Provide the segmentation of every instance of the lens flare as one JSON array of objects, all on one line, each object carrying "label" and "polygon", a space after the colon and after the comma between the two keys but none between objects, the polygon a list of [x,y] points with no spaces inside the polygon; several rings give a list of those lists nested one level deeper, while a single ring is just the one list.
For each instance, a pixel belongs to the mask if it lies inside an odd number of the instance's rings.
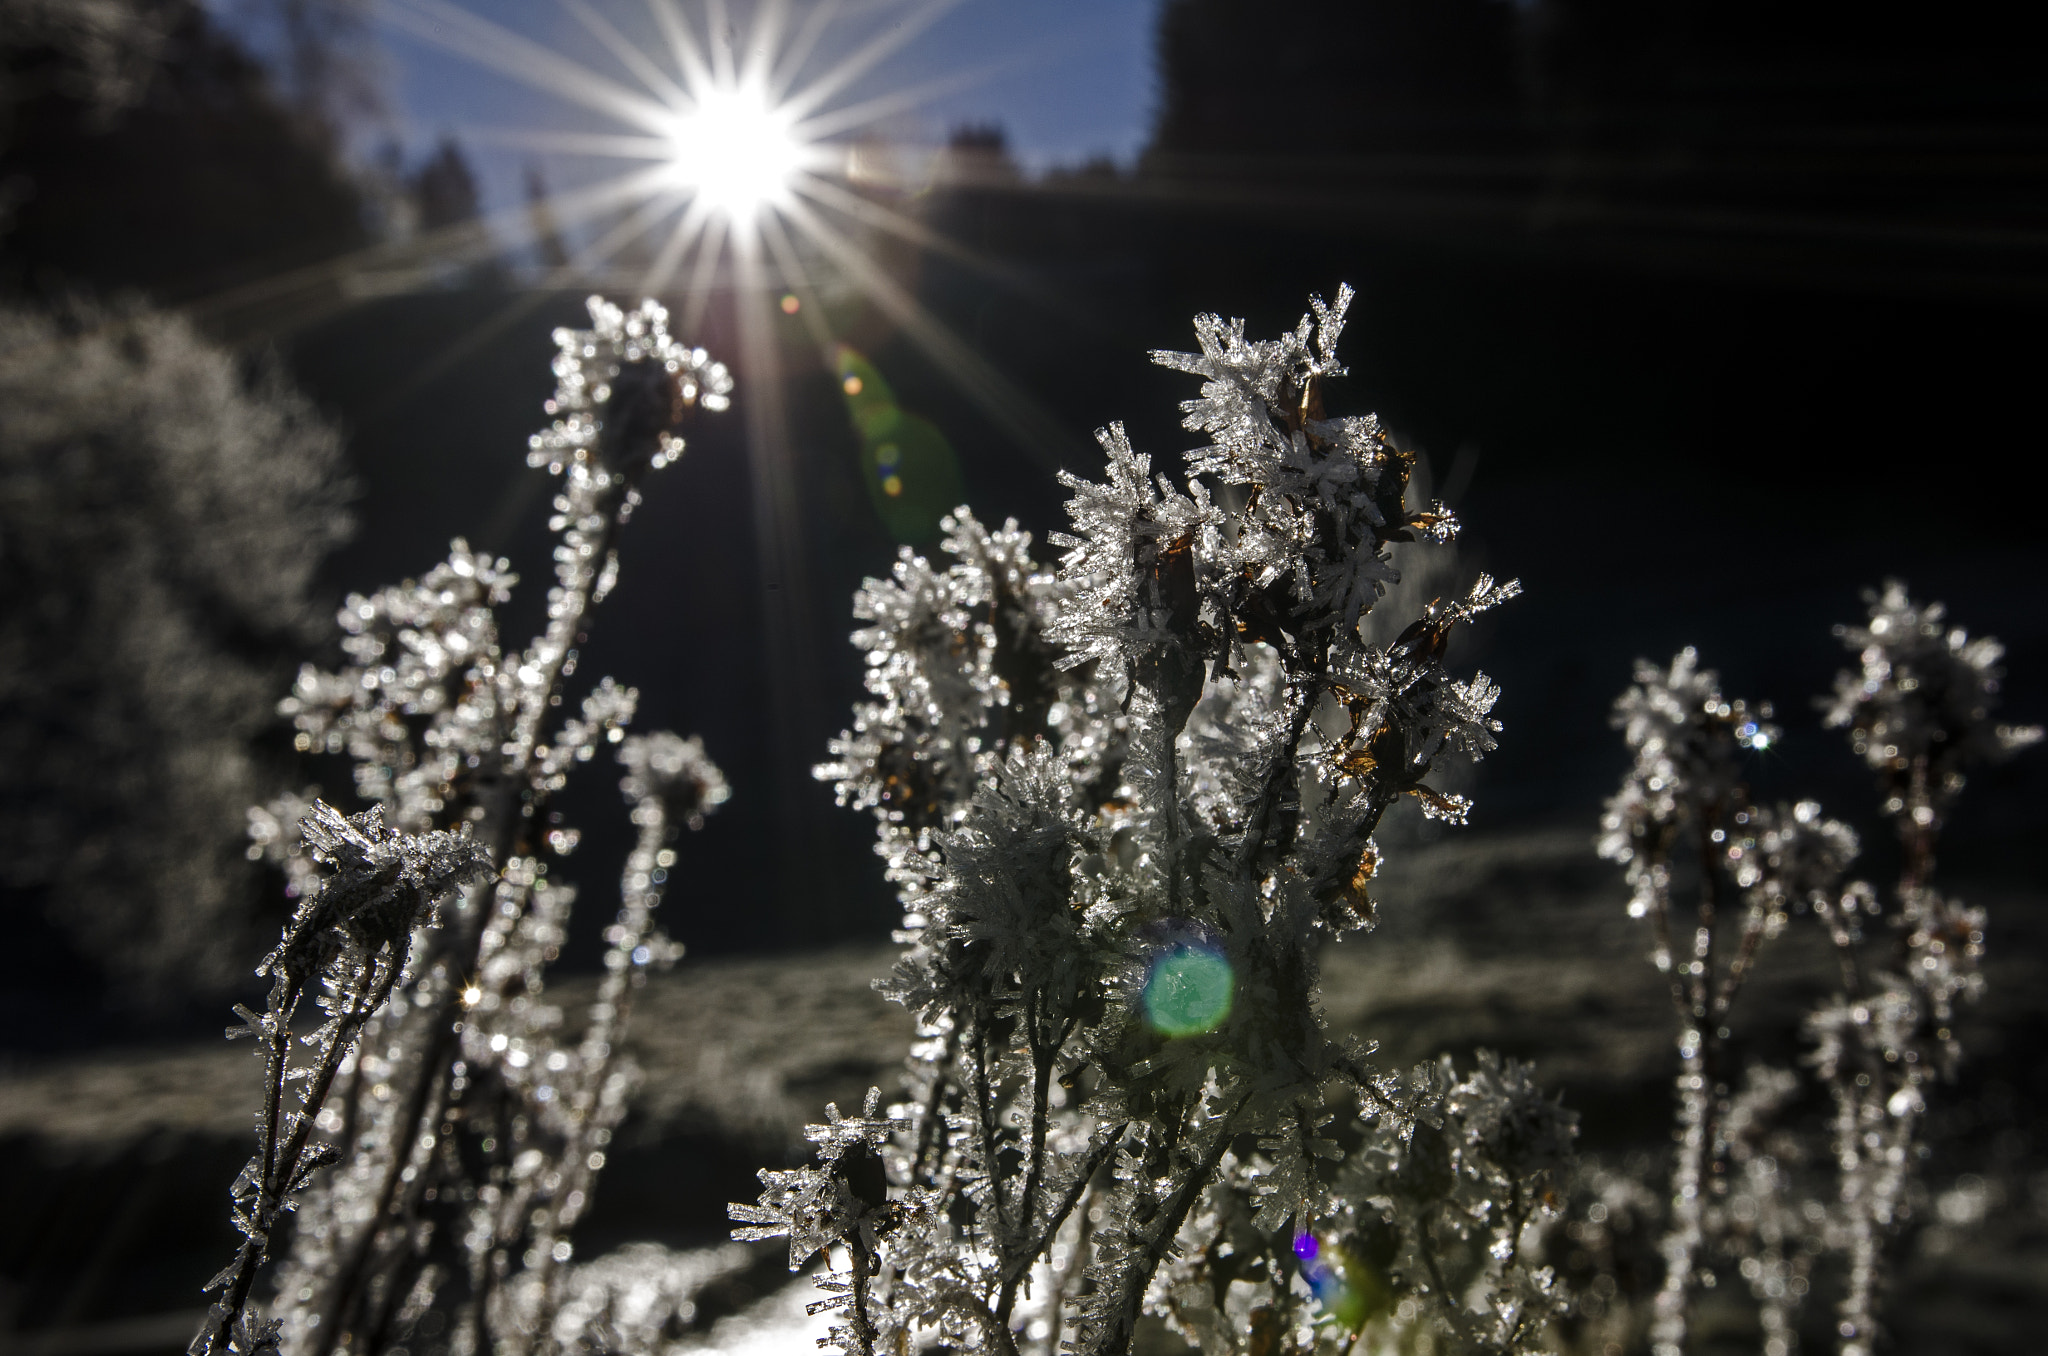
[{"label": "lens flare", "polygon": [[1213,1031],[1229,1016],[1234,996],[1234,973],[1228,960],[1217,950],[1206,945],[1180,944],[1159,953],[1153,961],[1141,996],[1147,1020],[1156,1031],[1171,1038]]},{"label": "lens flare", "polygon": [[1370,1266],[1341,1245],[1326,1249],[1314,1235],[1304,1233],[1295,1238],[1292,1249],[1301,1263],[1301,1273],[1316,1298],[1320,1310],[1319,1321],[1354,1335],[1376,1314],[1386,1307],[1390,1294],[1383,1280]]},{"label": "lens flare", "polygon": [[955,455],[943,434],[925,418],[901,409],[886,378],[863,354],[843,343],[836,347],[836,365],[850,420],[862,444],[861,465],[876,514],[887,531],[901,544],[926,545],[941,535],[943,517],[966,498]]}]

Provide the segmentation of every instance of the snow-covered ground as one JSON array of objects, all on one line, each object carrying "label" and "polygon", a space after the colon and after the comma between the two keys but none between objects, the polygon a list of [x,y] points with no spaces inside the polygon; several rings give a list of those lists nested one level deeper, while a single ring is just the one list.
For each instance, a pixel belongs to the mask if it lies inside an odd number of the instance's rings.
[{"label": "snow-covered ground", "polygon": [[734,1314],[717,1320],[702,1337],[690,1337],[668,1349],[667,1356],[784,1356],[815,1350],[817,1341],[827,1335],[832,1321],[830,1314],[807,1315],[804,1309],[820,1295],[804,1277]]}]

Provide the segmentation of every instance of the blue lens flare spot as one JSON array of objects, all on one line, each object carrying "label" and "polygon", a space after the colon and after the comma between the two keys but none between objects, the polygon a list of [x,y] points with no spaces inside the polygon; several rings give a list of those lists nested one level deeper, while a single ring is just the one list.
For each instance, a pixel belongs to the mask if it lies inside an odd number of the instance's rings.
[{"label": "blue lens flare spot", "polygon": [[1319,1311],[1318,1321],[1352,1334],[1359,1332],[1373,1315],[1386,1309],[1391,1295],[1379,1273],[1342,1247],[1332,1247],[1326,1256],[1317,1238],[1304,1234],[1295,1238],[1292,1249],[1301,1261],[1301,1274],[1316,1298]]},{"label": "blue lens flare spot", "polygon": [[1154,960],[1141,996],[1147,1020],[1156,1031],[1171,1038],[1213,1031],[1230,1014],[1234,993],[1234,975],[1228,960],[1219,952],[1208,947],[1182,944],[1160,953]]}]

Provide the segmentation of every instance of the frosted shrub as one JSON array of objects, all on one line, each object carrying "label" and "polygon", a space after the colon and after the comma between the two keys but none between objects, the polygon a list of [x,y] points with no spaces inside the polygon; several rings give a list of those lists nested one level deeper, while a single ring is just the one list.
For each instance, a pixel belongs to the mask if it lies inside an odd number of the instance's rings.
[{"label": "frosted shrub", "polygon": [[920,1019],[906,1097],[813,1126],[814,1166],[764,1173],[759,1203],[734,1207],[741,1240],[787,1236],[792,1270],[828,1254],[819,1308],[841,1312],[832,1340],[849,1353],[896,1352],[938,1341],[986,1352],[1126,1352],[1142,1312],[1158,1314],[1208,1352],[1344,1350],[1356,1334],[1502,1353],[1537,1348],[1563,1298],[1531,1249],[1574,1125],[1520,1067],[1485,1057],[1466,1075],[1442,1061],[1395,1075],[1327,1032],[1317,1004],[1318,949],[1374,925],[1375,827],[1398,800],[1461,824],[1469,805],[1427,781],[1445,763],[1493,749],[1495,685],[1444,668],[1453,628],[1518,592],[1485,576],[1374,645],[1360,624],[1393,579],[1396,543],[1449,541],[1457,527],[1447,508],[1409,502],[1412,460],[1371,417],[1328,417],[1322,401],[1350,291],[1274,341],[1247,340],[1242,323],[1198,318],[1199,353],[1153,355],[1204,382],[1184,424],[1207,437],[1179,475],[1157,474],[1116,425],[1099,435],[1109,463],[1101,483],[1066,475],[1073,526],[1056,567],[1039,562],[1014,522],[992,531],[962,508],[947,520],[943,560],[903,553],[890,580],[870,580],[855,601],[869,695],[819,774],[877,821],[878,848],[905,904],[904,955],[883,990]]},{"label": "frosted shrub", "polygon": [[[352,816],[304,796],[251,812],[252,839],[286,868],[299,909],[264,969],[274,983],[268,1012],[240,1014],[269,1061],[257,1156],[234,1185],[235,1217],[247,1241],[210,1288],[221,1291],[191,1354],[274,1350],[533,1351],[557,1346],[557,1315],[571,1295],[568,1233],[586,1208],[637,1073],[618,1055],[633,991],[646,969],[678,955],[652,917],[676,861],[673,840],[726,799],[726,785],[697,742],[665,733],[626,737],[636,693],[604,678],[574,707],[563,703],[593,611],[616,582],[616,540],[639,503],[645,477],[682,453],[678,429],[692,408],[725,409],[731,382],[723,366],[671,339],[659,305],[626,311],[593,297],[591,330],[559,330],[553,426],[533,438],[530,463],[562,478],[551,526],[559,534],[545,630],[519,652],[502,650],[495,615],[516,582],[506,565],[456,542],[447,561],[417,580],[348,600],[340,615],[346,664],[334,673],[306,667],[285,704],[302,751],[348,755],[366,811]],[[571,773],[606,743],[616,746],[637,839],[624,869],[622,909],[607,934],[606,975],[574,1041],[544,991],[545,969],[561,946],[575,892],[556,875],[578,838],[549,807]],[[282,1211],[297,1206],[298,1222],[278,1279],[276,1319],[249,1316],[252,1277],[271,1252]],[[292,1021],[302,996],[312,990],[328,1017],[309,1037],[313,1061],[291,1065]],[[301,1083],[296,1107],[286,1107],[286,1083]]]},{"label": "frosted shrub", "polygon": [[[106,308],[74,303],[51,314],[0,304],[0,600],[0,892],[5,908],[39,908],[115,980],[114,994],[155,1004],[227,989],[264,941],[243,920],[256,884],[236,842],[247,804],[276,785],[255,751],[278,681],[319,619],[306,594],[321,557],[349,531],[340,439],[269,363],[250,368],[177,317],[133,303]],[[9,5],[0,29],[25,11]]]},{"label": "frosted shrub", "polygon": [[[1902,875],[1889,894],[1844,876],[1859,850],[1857,836],[1811,800],[1776,806],[1754,803],[1743,781],[1742,756],[1777,740],[1769,709],[1727,699],[1689,648],[1663,670],[1643,664],[1614,714],[1636,758],[1604,817],[1601,854],[1627,864],[1632,914],[1655,926],[1655,964],[1669,978],[1678,1028],[1677,1145],[1662,1252],[1665,1273],[1649,1319],[1653,1352],[1673,1356],[1685,1350],[1695,1289],[1731,1260],[1759,1303],[1766,1356],[1788,1356],[1798,1343],[1794,1319],[1818,1253],[1840,1252],[1847,1265],[1837,1324],[1841,1356],[1869,1356],[1875,1340],[1885,1241],[1905,1217],[1930,1082],[1952,1074],[1960,1054],[1951,1024],[1956,1003],[1978,996],[1985,916],[1933,889],[1934,842],[1970,767],[2001,759],[2041,738],[2041,730],[1993,724],[2001,647],[1944,625],[1942,605],[1917,606],[1894,581],[1872,594],[1866,623],[1836,630],[1859,664],[1839,676],[1824,723],[1848,730],[1854,749],[1879,776],[1882,813],[1895,822],[1904,850]],[[1793,1071],[1753,1067],[1737,1090],[1727,1048],[1729,1013],[1764,943],[1782,933],[1792,915],[1809,915],[1826,930],[1841,963],[1842,991],[1809,1015],[1810,1071],[1835,1109],[1825,1132],[1835,1179],[1826,1198],[1804,1197],[1781,1153],[1770,1150],[1803,1083]],[[1696,898],[1682,904],[1676,886],[1681,859],[1697,880]]]}]

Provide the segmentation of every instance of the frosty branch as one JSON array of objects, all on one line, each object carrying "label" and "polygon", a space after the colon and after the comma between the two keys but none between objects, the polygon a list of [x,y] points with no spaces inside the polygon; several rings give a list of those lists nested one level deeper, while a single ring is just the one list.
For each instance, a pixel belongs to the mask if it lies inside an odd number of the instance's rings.
[{"label": "frosty branch", "polygon": [[[385,828],[379,806],[353,818],[317,801],[302,828],[312,859],[332,870],[302,901],[278,946],[257,970],[273,980],[266,1013],[236,1005],[244,1024],[228,1035],[257,1037],[266,1059],[265,1096],[258,1114],[258,1149],[233,1186],[235,1223],[245,1238],[234,1262],[205,1287],[223,1291],[192,1347],[195,1356],[226,1350],[249,1351],[275,1345],[276,1322],[250,1324],[245,1313],[251,1289],[281,1216],[314,1172],[338,1159],[334,1145],[308,1141],[314,1120],[366,1020],[382,1006],[406,969],[415,930],[429,925],[438,902],[466,881],[489,874],[489,858],[468,836],[441,832],[410,836]],[[316,1000],[329,1016],[307,1040],[319,1052],[311,1066],[290,1064],[293,1018],[309,986],[324,985]],[[284,1107],[288,1082],[302,1082],[297,1111]]]}]

